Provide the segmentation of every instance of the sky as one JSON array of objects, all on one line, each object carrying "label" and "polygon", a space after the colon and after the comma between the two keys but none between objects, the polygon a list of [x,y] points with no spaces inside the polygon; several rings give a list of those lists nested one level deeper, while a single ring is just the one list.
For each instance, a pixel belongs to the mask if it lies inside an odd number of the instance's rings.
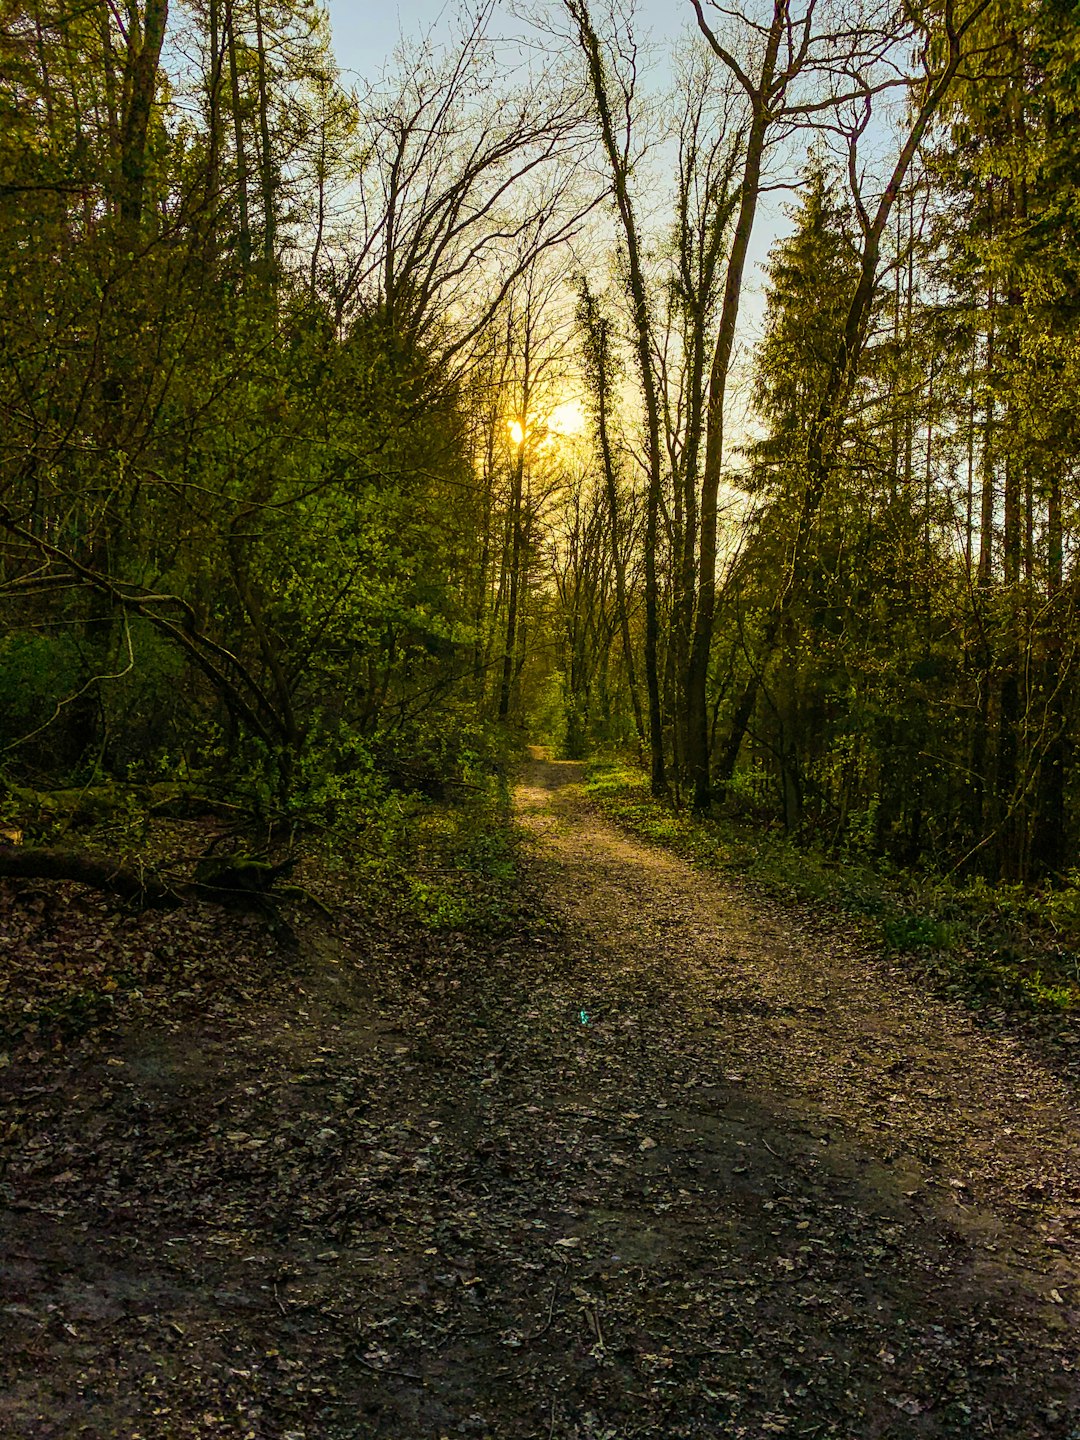
[{"label": "sky", "polygon": [[[456,0],[383,0],[380,4],[367,0],[327,0],[336,58],[346,80],[374,80],[392,58],[400,39],[413,40],[431,31],[449,35],[457,8]],[[787,197],[763,196],[752,252],[745,303],[747,340],[759,327],[763,312],[763,266],[774,239],[791,228],[785,217]],[[660,73],[665,47],[692,24],[694,17],[689,0],[635,0],[636,33],[643,46],[655,41],[654,53],[660,84],[664,80]],[[491,32],[513,37],[523,33],[524,23],[511,13],[510,4],[499,3]]]},{"label": "sky", "polygon": [[[334,53],[346,84],[376,80],[389,63],[400,40],[413,41],[433,31],[435,36],[452,34],[458,0],[386,0],[373,4],[368,0],[326,0],[331,24]],[[748,383],[754,346],[762,334],[765,314],[765,266],[772,243],[791,228],[787,215],[787,193],[762,196],[744,284],[729,397],[734,412],[727,423],[739,434],[748,422]],[[689,27],[695,18],[689,0],[635,0],[635,33],[644,53],[651,51],[658,88],[665,85],[664,55],[671,43]],[[499,0],[490,33],[514,39],[525,32],[525,24],[511,13],[510,4]],[[529,0],[539,9],[543,0]]]},{"label": "sky", "polygon": [[[438,0],[386,0],[379,4],[368,0],[328,0],[336,56],[342,69],[366,79],[374,78],[391,55],[400,37],[415,37],[426,32],[432,27],[445,29],[455,10],[454,1]],[[688,0],[637,0],[638,23],[658,40],[679,33],[692,14]],[[522,32],[522,22],[512,16],[507,6],[500,5],[496,30],[508,35]]]}]

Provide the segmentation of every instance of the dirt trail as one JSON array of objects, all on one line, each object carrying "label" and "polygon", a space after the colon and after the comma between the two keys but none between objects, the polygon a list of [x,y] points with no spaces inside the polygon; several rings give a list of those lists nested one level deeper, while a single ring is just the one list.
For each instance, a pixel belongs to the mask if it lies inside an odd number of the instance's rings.
[{"label": "dirt trail", "polygon": [[835,934],[738,895],[667,854],[627,839],[592,813],[577,790],[578,768],[535,757],[516,796],[536,914],[512,935],[399,939],[354,926],[289,971],[273,956],[233,1011],[115,1035],[111,1055],[78,1050],[54,1067],[12,1065],[3,1078],[10,1120],[0,1222],[0,1436],[160,1440],[233,1436],[262,1440],[525,1440],[964,1436],[1079,1440],[1076,1107],[1039,1058],[933,998]]},{"label": "dirt trail", "polygon": [[[631,1192],[664,1217],[679,1216],[685,1239],[695,1226],[713,1231],[704,1280],[675,1272],[668,1281],[702,1310],[694,1317],[703,1356],[724,1353],[725,1390],[740,1394],[749,1433],[1080,1436],[1080,1148],[1072,1093],[1013,1037],[981,1033],[967,1011],[929,996],[827,927],[811,930],[783,908],[748,900],[671,855],[622,835],[583,804],[577,789],[580,766],[534,757],[518,799],[549,901],[588,955],[568,982],[567,1004],[580,1003],[590,1014],[591,1075],[597,1099],[639,1093],[643,1113],[637,1128],[658,1144],[628,1160]],[[688,1270],[709,1251],[708,1235],[683,1249]]]}]

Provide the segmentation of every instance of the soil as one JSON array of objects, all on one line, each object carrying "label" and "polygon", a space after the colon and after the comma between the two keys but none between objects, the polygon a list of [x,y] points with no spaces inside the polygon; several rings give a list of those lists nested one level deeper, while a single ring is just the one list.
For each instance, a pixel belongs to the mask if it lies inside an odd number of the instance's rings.
[{"label": "soil", "polygon": [[220,1436],[288,1440],[706,1437],[1080,1437],[1080,1174],[1076,1095],[1037,1047],[927,993],[836,925],[750,896],[612,828],[580,796],[578,767],[535,753],[517,793],[527,905],[514,929],[496,936],[404,934],[343,910],[333,934],[311,934],[299,955],[283,952],[250,924],[225,920],[231,968],[216,990],[195,987],[164,1012],[147,1006],[55,1052],[15,1052],[2,1072],[4,1159],[0,1229],[0,1436],[159,1440]]}]

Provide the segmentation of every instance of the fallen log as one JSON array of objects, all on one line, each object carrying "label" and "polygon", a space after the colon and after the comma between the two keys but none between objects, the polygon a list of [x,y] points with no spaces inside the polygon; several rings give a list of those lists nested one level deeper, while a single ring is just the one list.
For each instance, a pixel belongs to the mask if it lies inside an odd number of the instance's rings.
[{"label": "fallen log", "polygon": [[279,896],[274,884],[292,870],[297,862],[292,858],[276,865],[251,856],[205,857],[197,863],[193,879],[163,875],[150,869],[123,864],[111,859],[64,848],[19,846],[0,844],[0,878],[73,882],[116,896],[138,909],[173,908],[190,901],[200,900],[261,914],[267,918],[276,919]]},{"label": "fallen log", "polygon": [[206,793],[189,785],[162,782],[146,785],[133,785],[111,782],[99,785],[42,790],[6,783],[3,792],[15,802],[24,818],[32,816],[61,819],[77,826],[87,826],[113,818],[119,812],[138,810],[166,818],[187,819],[212,814],[233,818],[249,814],[251,807]]},{"label": "fallen log", "polygon": [[172,908],[183,903],[185,886],[169,882],[151,871],[124,866],[111,859],[59,848],[1,845],[0,850],[0,878],[63,881],[77,883],[115,895],[140,908]]}]

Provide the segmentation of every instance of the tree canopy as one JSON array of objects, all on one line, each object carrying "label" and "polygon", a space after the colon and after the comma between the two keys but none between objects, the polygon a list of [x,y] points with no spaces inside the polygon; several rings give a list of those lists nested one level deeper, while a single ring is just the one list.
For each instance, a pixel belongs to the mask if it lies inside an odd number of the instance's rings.
[{"label": "tree canopy", "polygon": [[[316,4],[254,0],[82,7],[8,4],[0,17],[0,600],[0,716],[8,778],[78,783],[197,774],[286,815],[324,815],[367,787],[461,779],[509,726],[544,730],[575,755],[615,743],[648,754],[654,790],[705,809],[722,801],[826,842],[1012,879],[1064,876],[1071,851],[1076,717],[1074,374],[1076,357],[1073,18],[1057,6],[950,0],[926,13],[761,2],[737,12],[692,0],[666,100],[646,90],[633,21],[585,0],[554,0],[536,19],[537,61],[508,70],[486,5],[444,42],[422,41],[379,80],[351,90],[337,73],[326,16]],[[771,249],[760,342],[744,344],[764,196],[788,189],[790,222]]]}]

